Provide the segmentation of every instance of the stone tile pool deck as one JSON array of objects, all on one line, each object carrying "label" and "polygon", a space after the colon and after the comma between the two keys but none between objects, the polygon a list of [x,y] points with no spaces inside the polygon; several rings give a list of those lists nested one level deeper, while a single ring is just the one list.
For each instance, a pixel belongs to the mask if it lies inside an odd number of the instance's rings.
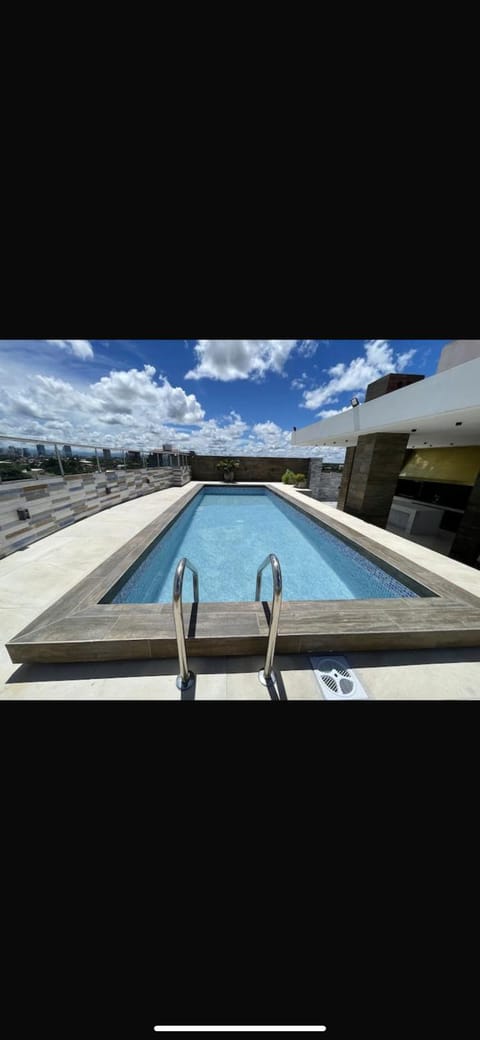
[{"label": "stone tile pool deck", "polygon": [[[51,664],[12,664],[4,645],[107,559],[163,513],[183,500],[196,482],[181,487],[165,489],[147,497],[128,501],[56,533],[0,561],[0,699],[97,699],[181,700],[174,682],[178,671],[176,658]],[[480,699],[480,647],[446,648],[441,649],[349,651],[344,652],[371,699],[429,700],[452,699]],[[308,499],[308,504],[320,518],[338,520],[354,534],[373,539],[380,545],[455,585],[480,605],[480,572],[336,510],[334,506]],[[189,657],[189,664],[197,675],[194,700],[271,700],[268,691],[258,683],[257,672],[264,664],[263,656]],[[323,700],[306,654],[278,654],[275,659],[281,700]],[[297,490],[279,485],[281,492],[296,502],[303,498]]]}]

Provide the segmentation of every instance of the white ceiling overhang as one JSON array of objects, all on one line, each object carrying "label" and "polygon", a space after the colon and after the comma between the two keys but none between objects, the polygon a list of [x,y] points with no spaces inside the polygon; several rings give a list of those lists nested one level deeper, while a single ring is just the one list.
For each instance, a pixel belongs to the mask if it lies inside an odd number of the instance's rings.
[{"label": "white ceiling overhang", "polygon": [[375,433],[400,433],[409,434],[408,448],[417,448],[480,444],[480,357],[470,361],[324,420],[299,429],[292,434],[292,444],[297,446],[310,445],[332,445],[345,448],[356,444],[359,436]]}]

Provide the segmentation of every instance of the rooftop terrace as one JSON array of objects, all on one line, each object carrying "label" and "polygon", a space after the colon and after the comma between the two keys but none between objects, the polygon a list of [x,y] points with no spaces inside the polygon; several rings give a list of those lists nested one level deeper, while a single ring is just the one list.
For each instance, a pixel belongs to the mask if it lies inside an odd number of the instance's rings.
[{"label": "rooftop terrace", "polygon": [[[54,533],[0,561],[0,633],[3,644],[9,642],[48,609],[140,533],[147,525],[158,522],[167,511],[178,506],[192,490],[192,482],[182,487],[170,487],[141,498],[125,502]],[[175,658],[142,657],[136,660],[89,661],[76,663],[12,664],[4,644],[0,652],[0,699],[182,699],[174,681],[179,669]],[[480,647],[434,648],[420,649],[345,651],[370,699],[480,699]],[[333,525],[339,522],[358,539],[374,539],[380,553],[402,556],[406,570],[414,566],[430,572],[438,582],[456,586],[458,597],[458,631],[466,628],[462,617],[480,612],[480,576],[479,572],[346,514],[339,514],[333,505],[309,501],[309,508]],[[251,655],[189,657],[189,664],[196,674],[195,688],[182,695],[186,699],[204,700],[271,699],[269,691],[258,682],[257,673],[264,663],[264,651]],[[306,653],[278,653],[275,659],[278,699],[323,700]],[[298,490],[281,485],[278,489],[297,502],[301,496]]]}]

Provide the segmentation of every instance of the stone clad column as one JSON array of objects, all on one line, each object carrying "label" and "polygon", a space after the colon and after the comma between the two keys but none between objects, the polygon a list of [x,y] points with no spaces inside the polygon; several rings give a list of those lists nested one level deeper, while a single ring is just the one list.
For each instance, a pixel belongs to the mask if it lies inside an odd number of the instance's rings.
[{"label": "stone clad column", "polygon": [[341,478],[341,474],[336,471],[323,471],[323,459],[319,458],[311,458],[309,469],[309,485],[311,492],[311,497],[319,501],[330,502],[337,503],[340,482]]},{"label": "stone clad column", "polygon": [[338,497],[337,508],[341,510],[344,510],[351,475],[355,454],[355,447],[348,447],[346,451],[342,476]]},{"label": "stone clad column", "polygon": [[343,496],[343,510],[379,527],[385,528],[396,488],[399,475],[404,463],[409,434],[375,433],[359,437],[356,448],[347,450],[347,464],[349,452],[354,452],[350,475],[344,475],[337,508],[342,508],[340,503]]},{"label": "stone clad column", "polygon": [[450,557],[471,566],[475,566],[480,555],[480,473],[471,492],[468,503],[449,554]]},{"label": "stone clad column", "polygon": [[319,499],[322,476],[323,458],[317,458],[311,457],[309,465],[308,478],[311,495],[314,499]]}]

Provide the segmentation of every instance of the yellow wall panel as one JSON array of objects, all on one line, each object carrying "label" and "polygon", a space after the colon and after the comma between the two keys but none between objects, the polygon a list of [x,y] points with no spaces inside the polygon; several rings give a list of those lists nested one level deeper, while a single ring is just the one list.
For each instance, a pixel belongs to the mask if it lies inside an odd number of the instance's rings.
[{"label": "yellow wall panel", "polygon": [[409,459],[399,475],[400,477],[415,480],[427,480],[473,486],[480,471],[480,446],[460,446],[452,448],[435,448],[415,451],[411,452]]}]

